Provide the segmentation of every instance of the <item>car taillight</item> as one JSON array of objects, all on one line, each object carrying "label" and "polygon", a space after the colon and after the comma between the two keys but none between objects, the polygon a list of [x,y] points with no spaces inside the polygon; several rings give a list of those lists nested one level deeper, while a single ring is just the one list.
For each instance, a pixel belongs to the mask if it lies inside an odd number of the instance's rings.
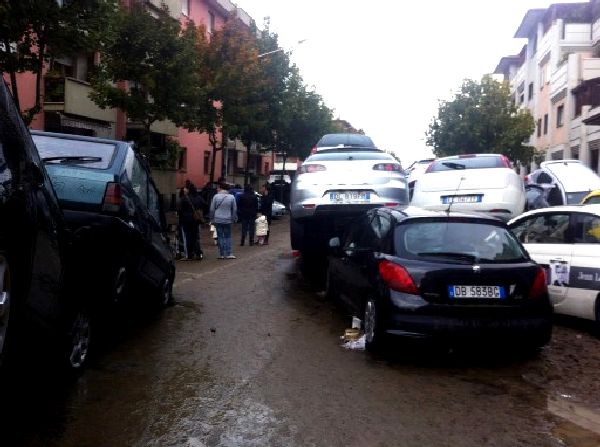
[{"label": "car taillight", "polygon": [[548,293],[546,277],[545,270],[541,267],[539,267],[536,274],[535,278],[529,292],[529,298],[540,298]]},{"label": "car taillight", "polygon": [[396,163],[381,163],[373,165],[373,170],[387,171],[392,172],[402,172],[402,169],[400,164]]},{"label": "car taillight", "polygon": [[106,188],[102,209],[103,211],[112,212],[119,212],[122,201],[121,187],[119,183],[109,182]]},{"label": "car taillight", "polygon": [[405,268],[387,260],[382,260],[379,264],[379,272],[386,285],[391,289],[401,292],[418,295],[419,291],[412,278]]},{"label": "car taillight", "polygon": [[324,165],[316,164],[305,164],[300,167],[299,171],[300,174],[309,173],[313,173],[326,170],[326,168]]},{"label": "car taillight", "polygon": [[511,164],[509,159],[505,156],[503,155],[501,158],[503,167],[510,168],[511,168]]}]

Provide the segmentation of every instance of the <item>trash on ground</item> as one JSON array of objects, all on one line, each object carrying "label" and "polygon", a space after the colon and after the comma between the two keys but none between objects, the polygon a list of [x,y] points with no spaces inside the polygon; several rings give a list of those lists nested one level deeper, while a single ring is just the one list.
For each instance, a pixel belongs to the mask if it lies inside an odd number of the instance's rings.
[{"label": "trash on ground", "polygon": [[365,348],[365,336],[363,333],[358,339],[345,341],[342,345],[343,348],[351,350],[364,350]]}]

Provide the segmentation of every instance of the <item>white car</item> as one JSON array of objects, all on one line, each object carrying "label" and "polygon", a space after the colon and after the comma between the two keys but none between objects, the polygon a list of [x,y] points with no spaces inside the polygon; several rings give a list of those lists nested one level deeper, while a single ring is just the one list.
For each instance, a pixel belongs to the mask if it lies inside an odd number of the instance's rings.
[{"label": "white car", "polygon": [[522,213],[526,202],[526,197],[522,178],[511,168],[510,162],[505,156],[498,154],[468,154],[439,158],[431,163],[425,172],[415,184],[411,204],[423,208],[433,210],[449,210],[469,212],[483,212],[494,216],[506,221]]},{"label": "white car", "polygon": [[595,321],[600,325],[600,258],[597,254],[600,250],[600,205],[570,205],[532,210],[510,221],[507,225],[525,247],[534,261],[545,267],[550,298],[556,313],[574,316]]}]

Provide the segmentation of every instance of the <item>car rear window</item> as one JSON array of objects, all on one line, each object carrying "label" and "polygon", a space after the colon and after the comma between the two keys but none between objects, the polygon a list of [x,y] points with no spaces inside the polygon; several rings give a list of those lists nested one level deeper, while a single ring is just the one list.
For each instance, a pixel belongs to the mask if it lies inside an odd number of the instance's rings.
[{"label": "car rear window", "polygon": [[104,142],[96,142],[41,135],[33,135],[34,142],[36,143],[40,156],[45,162],[84,168],[103,169],[108,169],[112,162],[116,149],[116,145]]},{"label": "car rear window", "polygon": [[412,259],[431,260],[437,260],[446,262],[490,262],[494,263],[517,262],[522,262],[528,258],[514,236],[508,229],[501,226],[478,221],[453,220],[451,217],[441,220],[415,220],[399,225],[395,232],[395,247],[398,254]]},{"label": "car rear window", "polygon": [[359,152],[325,152],[312,155],[305,160],[305,162],[328,161],[337,161],[360,160],[384,160],[392,162],[397,162],[394,158],[387,154],[379,151]]},{"label": "car rear window", "polygon": [[497,156],[474,156],[472,157],[460,157],[449,159],[438,160],[432,163],[429,172],[435,172],[462,169],[475,169],[498,168],[505,167],[501,157]]},{"label": "car rear window", "polygon": [[376,147],[370,137],[364,135],[358,134],[330,134],[322,137],[317,144],[317,147],[333,147],[341,145],[345,146],[364,147]]}]

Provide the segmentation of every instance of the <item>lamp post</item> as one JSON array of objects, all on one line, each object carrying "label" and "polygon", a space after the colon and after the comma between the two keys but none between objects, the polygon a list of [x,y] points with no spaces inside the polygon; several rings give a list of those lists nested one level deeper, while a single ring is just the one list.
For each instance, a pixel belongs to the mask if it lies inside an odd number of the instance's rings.
[{"label": "lamp post", "polygon": [[[286,51],[282,48],[278,48],[278,49],[270,51],[263,53],[257,55],[257,58],[261,58],[268,55],[284,51]],[[302,39],[298,41],[297,41],[296,45],[299,45],[305,42],[308,39]]]}]

